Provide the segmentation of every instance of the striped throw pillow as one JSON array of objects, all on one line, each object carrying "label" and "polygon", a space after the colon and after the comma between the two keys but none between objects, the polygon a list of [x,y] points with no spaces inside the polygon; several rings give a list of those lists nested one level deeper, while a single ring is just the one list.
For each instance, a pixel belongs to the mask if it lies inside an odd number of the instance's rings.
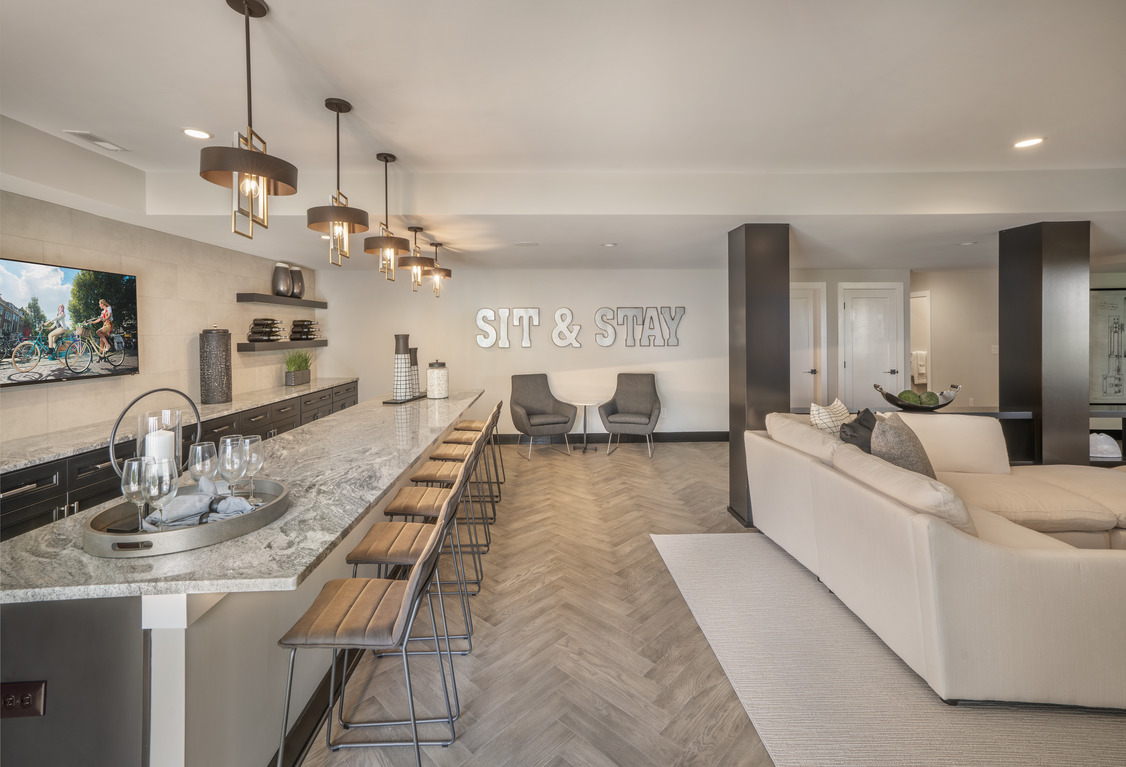
[{"label": "striped throw pillow", "polygon": [[830,406],[826,407],[811,403],[810,410],[810,422],[819,429],[838,438],[841,426],[845,423],[850,421],[854,417],[843,403],[837,398]]}]

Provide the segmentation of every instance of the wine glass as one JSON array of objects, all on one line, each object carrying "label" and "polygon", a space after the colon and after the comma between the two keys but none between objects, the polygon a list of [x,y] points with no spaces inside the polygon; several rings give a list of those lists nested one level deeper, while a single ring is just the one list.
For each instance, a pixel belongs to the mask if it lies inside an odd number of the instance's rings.
[{"label": "wine glass", "polygon": [[142,493],[143,479],[143,458],[130,458],[125,460],[122,472],[121,483],[121,488],[124,498],[137,506],[138,512],[138,532],[143,531],[143,524],[145,500]]},{"label": "wine glass", "polygon": [[216,445],[212,442],[192,443],[189,449],[189,459],[188,468],[191,476],[198,484],[204,476],[212,481],[217,474],[219,466]]},{"label": "wine glass", "polygon": [[156,509],[163,521],[163,507],[176,496],[179,478],[179,470],[174,459],[161,458],[163,459],[146,459],[143,464],[142,483],[142,495],[145,500]]},{"label": "wine glass", "polygon": [[246,455],[243,447],[241,435],[234,434],[222,437],[219,444],[218,453],[218,471],[221,477],[229,483],[229,498],[234,496],[234,483],[243,477],[246,470]]},{"label": "wine glass", "polygon": [[243,445],[246,462],[245,475],[250,477],[250,490],[248,501],[255,506],[260,504],[261,500],[254,497],[254,476],[262,467],[264,460],[264,451],[261,437],[257,435],[248,435],[243,438]]}]

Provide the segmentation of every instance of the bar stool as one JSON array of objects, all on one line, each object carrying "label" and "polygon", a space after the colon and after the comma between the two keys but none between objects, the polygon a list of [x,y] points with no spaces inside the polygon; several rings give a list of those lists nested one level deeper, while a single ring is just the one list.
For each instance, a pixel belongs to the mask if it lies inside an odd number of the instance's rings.
[{"label": "bar stool", "polygon": [[[506,475],[503,457],[503,453],[500,449],[498,439],[495,433],[490,436],[490,452],[492,453],[495,472],[499,478],[498,483],[503,485],[506,481]],[[482,431],[488,420],[483,421],[479,420],[467,420],[463,419],[454,426],[454,432],[448,440],[456,439],[456,432],[463,431]],[[499,417],[503,404],[503,399],[496,404],[495,411]]]},{"label": "bar stool", "polygon": [[[469,493],[470,501],[470,518],[468,523],[474,527],[474,543],[481,554],[487,552],[491,541],[491,533],[488,527],[490,516],[486,511],[484,501],[488,499],[492,508],[491,519],[495,520],[496,508],[496,499],[491,491],[492,481],[488,460],[483,462],[485,479],[481,479],[481,469],[482,463],[478,457],[473,460],[472,475],[475,490]],[[434,451],[415,473],[410,477],[410,481],[419,484],[451,486],[461,462],[455,455],[464,455],[463,445],[443,445]],[[499,419],[499,411],[494,411],[493,415],[486,424],[486,429],[476,433],[477,437],[471,448],[474,455],[480,456],[489,434],[488,425]],[[475,516],[472,510],[472,501],[474,497],[480,503],[485,542],[482,546],[476,537],[475,526]],[[491,489],[487,496],[482,490],[482,483]],[[435,453],[446,457],[436,458]]]},{"label": "bar stool", "polygon": [[501,457],[499,461],[503,462],[503,454],[499,449],[496,436],[496,430],[502,411],[502,403],[498,402],[487,420],[481,421],[459,422],[473,425],[484,424],[483,428],[478,430],[458,430],[457,426],[442,442],[448,448],[438,447],[429,457],[439,460],[460,460],[457,446],[472,444],[483,431],[489,444],[489,454],[492,459],[491,466],[488,458],[485,459],[485,466],[489,481],[490,501],[493,507],[493,513],[488,519],[489,523],[495,522],[495,503],[501,499],[501,486],[504,481],[501,477],[502,465],[498,461],[498,453]]},{"label": "bar stool", "polygon": [[[418,560],[405,581],[376,578],[335,579],[327,582],[310,608],[279,641],[279,645],[291,649],[277,765],[281,767],[292,687],[293,670],[296,651],[303,648],[321,648],[344,651],[344,669],[349,650],[397,651],[402,657],[409,715],[406,720],[363,722],[345,720],[343,715],[347,676],[341,685],[339,721],[345,728],[411,725],[411,741],[375,741],[332,743],[332,710],[335,704],[335,656],[331,665],[326,743],[329,749],[364,747],[413,746],[416,766],[421,767],[421,745],[449,745],[455,739],[454,718],[429,586],[434,578],[447,527],[452,522],[455,498],[451,493]],[[434,654],[438,661],[446,712],[445,716],[419,719],[415,709],[407,644],[424,595],[427,599],[433,630]],[[445,723],[449,730],[449,739],[421,741],[417,725]]]},{"label": "bar stool", "polygon": [[[353,577],[357,576],[359,565],[373,565],[385,577],[395,567],[414,565],[421,556],[446,498],[452,494],[463,502],[465,498],[463,493],[471,468],[468,463],[463,465],[453,489],[443,490],[443,502],[434,507],[435,517],[422,513],[427,522],[383,521],[373,524],[359,544],[346,556],[346,562],[353,565]],[[465,635],[450,635],[442,601],[443,633],[446,639],[447,654],[451,653],[450,644],[451,639],[466,640],[467,650],[457,652],[463,656],[472,650],[472,620],[464,574],[464,559],[459,544],[450,540],[457,529],[451,524],[446,527],[444,547],[451,557],[457,588],[456,592],[444,591],[439,569],[434,573],[440,601],[446,595],[456,595],[460,598],[466,630]],[[457,708],[456,683],[454,687],[455,708]],[[403,488],[406,492],[416,488]]]}]

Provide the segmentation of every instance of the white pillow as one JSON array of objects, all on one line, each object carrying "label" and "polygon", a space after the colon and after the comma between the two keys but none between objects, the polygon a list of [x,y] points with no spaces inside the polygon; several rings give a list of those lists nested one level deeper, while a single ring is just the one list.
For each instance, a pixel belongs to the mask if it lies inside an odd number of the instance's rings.
[{"label": "white pillow", "polygon": [[833,453],[842,443],[828,434],[806,423],[797,420],[784,413],[768,413],[765,419],[766,429],[773,440],[815,457],[827,465],[831,466]]},{"label": "white pillow", "polygon": [[867,454],[854,445],[842,444],[833,454],[833,464],[838,470],[854,479],[918,512],[933,515],[976,537],[976,530],[973,520],[961,498],[947,485],[918,473],[895,465],[873,455]]},{"label": "white pillow", "polygon": [[810,409],[810,423],[825,432],[839,438],[840,427],[854,417],[843,403],[838,398],[827,408],[811,402]]}]

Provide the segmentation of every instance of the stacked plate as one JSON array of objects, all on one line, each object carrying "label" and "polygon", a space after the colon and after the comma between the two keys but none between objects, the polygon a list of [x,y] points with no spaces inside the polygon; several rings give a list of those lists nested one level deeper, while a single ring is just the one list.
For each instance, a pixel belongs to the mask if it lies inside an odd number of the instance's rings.
[{"label": "stacked plate", "polygon": [[272,318],[255,318],[251,324],[247,336],[247,341],[254,342],[268,342],[284,340],[284,329],[280,321]]}]

